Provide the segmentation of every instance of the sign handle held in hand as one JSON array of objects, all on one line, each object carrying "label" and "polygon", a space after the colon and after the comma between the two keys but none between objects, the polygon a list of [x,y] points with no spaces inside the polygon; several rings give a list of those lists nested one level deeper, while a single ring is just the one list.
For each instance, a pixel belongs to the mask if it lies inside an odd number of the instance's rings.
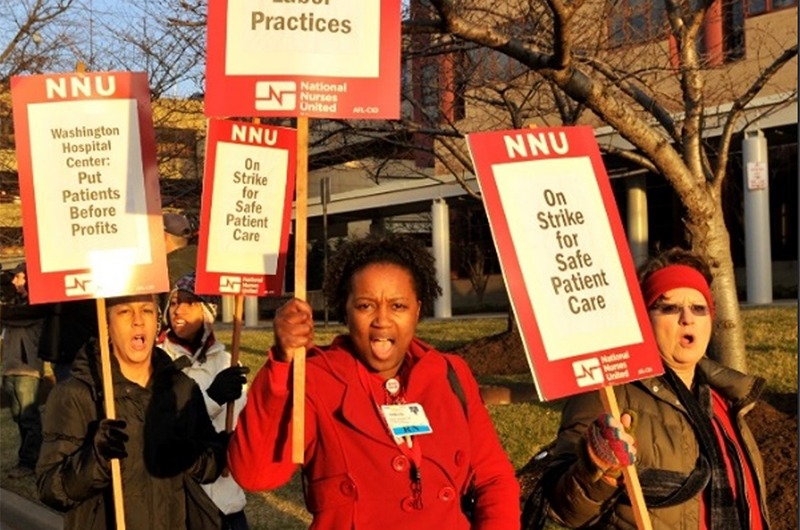
[{"label": "sign handle held in hand", "polygon": [[[106,309],[106,302],[104,298],[97,298],[96,302],[99,336],[104,403],[106,419],[116,419],[113,385],[110,356]],[[125,530],[125,515],[121,474],[120,460],[115,458],[110,461],[111,466],[113,498],[116,526],[117,530]],[[82,71],[79,66],[78,71]]]},{"label": "sign handle held in hand", "polygon": [[[236,294],[234,300],[233,336],[232,336],[231,367],[238,366],[239,356],[240,341],[243,317],[243,312],[244,294]],[[235,402],[232,401],[227,403],[226,418],[226,432],[230,433],[233,429],[234,409]]]},{"label": "sign handle held in hand", "polygon": [[[244,294],[236,294],[234,300],[234,313],[233,324],[232,341],[231,362],[230,367],[238,366],[239,358],[240,339],[243,317]],[[234,412],[235,406],[235,401],[227,402],[226,409],[226,419],[225,428],[227,433],[231,433],[233,429]],[[225,478],[229,473],[227,466],[222,473]]]},{"label": "sign handle held in hand", "polygon": [[[111,367],[105,298],[97,298],[96,302],[101,360],[102,381],[105,413],[107,419],[115,419],[116,417]],[[120,460],[115,458],[110,461],[111,468],[113,500],[116,526],[117,530],[126,530]],[[76,66],[76,72],[85,73],[85,64],[80,60]]]},{"label": "sign handle held in hand", "polygon": [[[307,216],[308,155],[309,121],[308,117],[297,117],[297,148],[295,239],[295,286],[294,293],[295,297],[304,300],[306,296],[306,272]],[[306,353],[305,348],[299,348],[294,351],[293,362],[293,396],[292,463],[302,464],[304,460],[304,434],[305,370]]]},{"label": "sign handle held in hand", "polygon": [[[623,467],[622,471],[627,492],[630,499],[637,526],[639,530],[653,530],[639,481],[635,465],[631,465]],[[599,390],[600,397],[605,411],[619,420],[621,416],[613,386],[606,386]]]}]

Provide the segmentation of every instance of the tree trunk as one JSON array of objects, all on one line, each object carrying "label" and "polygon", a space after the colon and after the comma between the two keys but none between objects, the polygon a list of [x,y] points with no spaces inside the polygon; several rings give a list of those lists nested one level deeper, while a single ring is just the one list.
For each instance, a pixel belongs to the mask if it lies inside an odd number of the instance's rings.
[{"label": "tree trunk", "polygon": [[711,357],[725,365],[746,373],[746,351],[742,323],[740,315],[734,271],[730,248],[730,237],[724,219],[721,201],[717,198],[709,216],[698,222],[691,220],[686,223],[692,237],[692,249],[706,260],[711,268],[714,278],[712,286],[716,312],[710,351]]}]

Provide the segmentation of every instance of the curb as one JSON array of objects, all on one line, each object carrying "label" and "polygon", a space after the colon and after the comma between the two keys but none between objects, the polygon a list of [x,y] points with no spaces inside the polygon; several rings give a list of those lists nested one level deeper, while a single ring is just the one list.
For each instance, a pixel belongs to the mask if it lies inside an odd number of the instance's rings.
[{"label": "curb", "polygon": [[56,512],[22,497],[6,489],[0,489],[0,530],[63,530],[63,516]]}]

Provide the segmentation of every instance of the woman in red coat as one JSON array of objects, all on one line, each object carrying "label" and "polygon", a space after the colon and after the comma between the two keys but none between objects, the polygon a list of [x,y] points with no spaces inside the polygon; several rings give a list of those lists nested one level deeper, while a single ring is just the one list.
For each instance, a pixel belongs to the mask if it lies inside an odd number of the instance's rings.
[{"label": "woman in red coat", "polygon": [[293,349],[308,347],[305,417],[305,462],[303,469],[307,507],[314,517],[311,529],[449,530],[470,529],[502,530],[519,528],[519,489],[512,467],[504,453],[469,368],[459,357],[443,354],[414,337],[421,311],[430,307],[440,290],[434,275],[433,259],[423,246],[407,236],[370,237],[346,244],[333,259],[324,286],[329,306],[341,316],[349,331],[324,349],[313,345],[313,321],[310,305],[294,298],[278,310],[275,320],[275,345],[255,380],[229,447],[229,465],[234,478],[247,490],[275,489],[289,480],[296,467],[291,462],[291,402],[290,372]]}]

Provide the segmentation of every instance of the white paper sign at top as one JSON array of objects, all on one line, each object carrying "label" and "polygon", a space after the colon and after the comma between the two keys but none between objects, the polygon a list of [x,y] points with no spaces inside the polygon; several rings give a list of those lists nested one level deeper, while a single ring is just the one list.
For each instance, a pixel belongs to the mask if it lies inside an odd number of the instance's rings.
[{"label": "white paper sign at top", "polygon": [[294,75],[374,78],[379,76],[380,33],[380,2],[376,0],[357,1],[349,0],[325,0],[311,3],[277,2],[273,0],[229,0],[228,7],[229,30],[227,34],[225,67],[227,75]]},{"label": "white paper sign at top", "polygon": [[[537,312],[538,325],[549,360],[564,359],[590,351],[607,349],[619,344],[642,342],[642,338],[620,264],[602,198],[588,157],[575,157],[496,164],[492,167],[514,245],[517,250],[526,287],[534,307],[549,309]],[[607,312],[613,307],[613,316]]]},{"label": "white paper sign at top", "polygon": [[767,189],[768,179],[768,167],[766,162],[748,162],[747,167],[747,186],[749,190],[758,190]]},{"label": "white paper sign at top", "polygon": [[[28,109],[33,180],[39,206],[36,211],[42,272],[95,268],[100,255],[125,256],[125,262],[132,265],[151,263],[147,205],[145,195],[136,99],[97,99],[60,102],[56,113],[52,103],[29,104]],[[82,118],[76,125],[76,115]]]}]

